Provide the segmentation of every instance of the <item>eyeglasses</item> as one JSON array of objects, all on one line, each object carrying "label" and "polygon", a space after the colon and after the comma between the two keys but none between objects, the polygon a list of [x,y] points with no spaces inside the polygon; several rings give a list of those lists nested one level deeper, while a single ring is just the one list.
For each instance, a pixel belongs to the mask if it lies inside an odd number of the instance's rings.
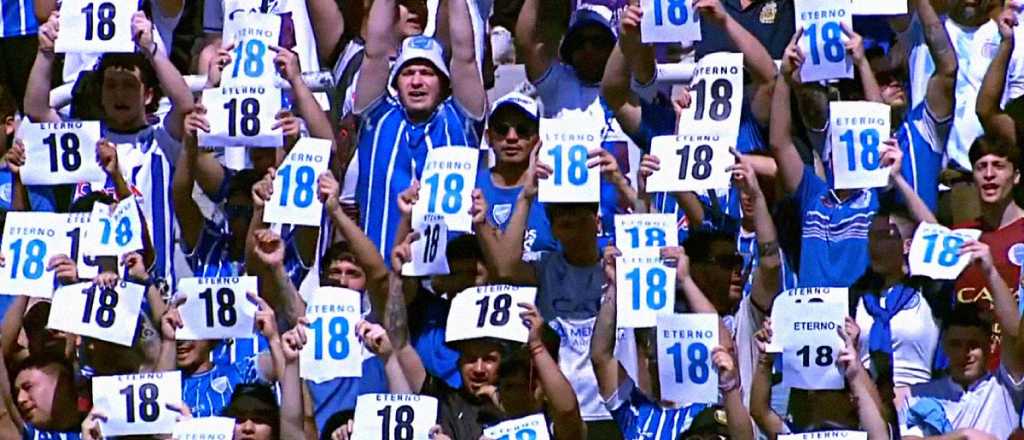
[{"label": "eyeglasses", "polygon": [[502,136],[506,136],[509,130],[513,128],[515,129],[517,135],[524,137],[529,137],[534,135],[537,131],[536,124],[525,122],[521,122],[516,124],[512,124],[501,122],[492,125],[491,128],[495,133]]}]

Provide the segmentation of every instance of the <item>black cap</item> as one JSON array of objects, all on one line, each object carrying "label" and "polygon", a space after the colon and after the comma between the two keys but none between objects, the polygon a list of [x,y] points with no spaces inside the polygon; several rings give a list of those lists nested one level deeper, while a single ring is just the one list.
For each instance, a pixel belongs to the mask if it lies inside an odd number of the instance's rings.
[{"label": "black cap", "polygon": [[684,432],[679,435],[678,439],[684,439],[691,435],[710,433],[716,434],[728,437],[729,435],[726,413],[723,406],[719,405],[714,405],[704,409],[694,417],[689,428]]}]

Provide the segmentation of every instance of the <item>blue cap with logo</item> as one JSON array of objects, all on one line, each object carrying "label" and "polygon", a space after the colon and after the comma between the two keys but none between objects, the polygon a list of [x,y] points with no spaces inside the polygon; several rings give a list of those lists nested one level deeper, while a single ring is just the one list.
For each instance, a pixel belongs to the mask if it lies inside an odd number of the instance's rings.
[{"label": "blue cap with logo", "polygon": [[614,14],[612,10],[606,6],[597,4],[582,4],[573,12],[568,29],[562,40],[559,50],[559,54],[562,61],[568,63],[571,59],[570,49],[580,46],[575,40],[579,38],[579,31],[583,28],[590,25],[598,25],[602,30],[607,31],[613,41],[617,39],[617,33],[612,21]]},{"label": "blue cap with logo", "polygon": [[441,74],[450,80],[450,73],[444,59],[442,46],[436,39],[426,36],[418,35],[405,38],[402,43],[398,56],[393,66],[391,73],[392,83],[397,76],[398,72],[410,62],[420,60],[424,60],[428,62]]}]

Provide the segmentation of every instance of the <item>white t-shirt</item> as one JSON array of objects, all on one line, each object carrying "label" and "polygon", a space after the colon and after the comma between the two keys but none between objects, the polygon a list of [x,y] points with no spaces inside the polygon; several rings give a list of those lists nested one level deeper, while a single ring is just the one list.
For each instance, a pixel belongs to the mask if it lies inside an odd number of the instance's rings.
[{"label": "white t-shirt", "polygon": [[1018,425],[1020,418],[1021,402],[1024,397],[1024,380],[1014,380],[1009,374],[1005,367],[1001,365],[995,374],[989,374],[966,390],[951,380],[949,376],[926,383],[913,386],[904,409],[900,413],[901,432],[905,436],[924,436],[922,430],[916,426],[907,426],[907,412],[923,398],[931,398],[941,405],[953,429],[972,428],[989,433],[999,439],[1007,439]]},{"label": "white t-shirt", "polygon": [[[971,167],[968,157],[968,150],[975,139],[984,133],[975,109],[977,99],[984,76],[997,51],[1001,39],[996,22],[990,21],[977,28],[964,27],[947,18],[945,25],[957,54],[958,70],[955,88],[955,100],[954,123],[947,145],[947,157],[962,168],[970,171]],[[907,32],[911,49],[908,60],[908,66],[911,73],[911,109],[925,99],[928,81],[936,68],[924,40],[923,29],[919,21],[915,20]],[[1009,63],[1006,88],[1001,104],[1024,93],[1024,47],[1017,45]],[[1015,30],[1016,39],[1024,38],[1024,29],[1018,26]]]},{"label": "white t-shirt", "polygon": [[[931,369],[940,338],[940,322],[934,318],[929,304],[919,293],[915,293],[915,298],[911,300],[904,309],[898,312],[890,321],[893,350],[893,378],[895,386],[908,386],[928,382],[931,378]],[[856,321],[861,330],[859,344],[863,362],[866,368],[871,369],[871,362],[868,349],[870,330],[875,320],[867,311],[861,298],[857,304]],[[881,300],[883,308],[885,304],[884,296]]]}]

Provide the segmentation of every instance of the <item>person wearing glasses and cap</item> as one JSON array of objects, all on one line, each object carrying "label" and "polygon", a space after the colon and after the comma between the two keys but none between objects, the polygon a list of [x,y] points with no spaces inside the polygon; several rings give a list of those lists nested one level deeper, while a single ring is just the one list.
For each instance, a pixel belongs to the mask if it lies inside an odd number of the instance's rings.
[{"label": "person wearing glasses and cap", "polygon": [[[487,218],[492,224],[504,231],[509,224],[516,201],[522,189],[532,157],[539,146],[539,106],[533,98],[517,92],[512,92],[498,99],[492,106],[486,133],[488,144],[494,151],[495,163],[488,176],[478,180],[478,186],[489,203]],[[552,235],[550,222],[539,202],[535,200],[529,214],[524,241],[524,257],[531,260],[538,252],[559,250],[558,244]]]},{"label": "person wearing glasses and cap", "polygon": [[[467,3],[458,1],[448,2],[448,23],[452,57],[450,66],[445,63],[441,43],[431,37],[415,36],[403,40],[393,69],[389,58],[396,38],[393,24],[397,8],[395,0],[376,0],[371,7],[367,33],[365,56],[356,86],[355,114],[362,118],[362,127],[357,148],[358,160],[351,165],[358,168],[356,198],[362,218],[360,222],[382,255],[387,255],[393,246],[401,215],[397,201],[399,193],[409,187],[421,175],[429,149],[446,146],[478,147],[479,141],[474,127],[486,114],[486,95],[477,65],[473,32]],[[396,97],[388,94],[389,84],[397,90]]]}]

